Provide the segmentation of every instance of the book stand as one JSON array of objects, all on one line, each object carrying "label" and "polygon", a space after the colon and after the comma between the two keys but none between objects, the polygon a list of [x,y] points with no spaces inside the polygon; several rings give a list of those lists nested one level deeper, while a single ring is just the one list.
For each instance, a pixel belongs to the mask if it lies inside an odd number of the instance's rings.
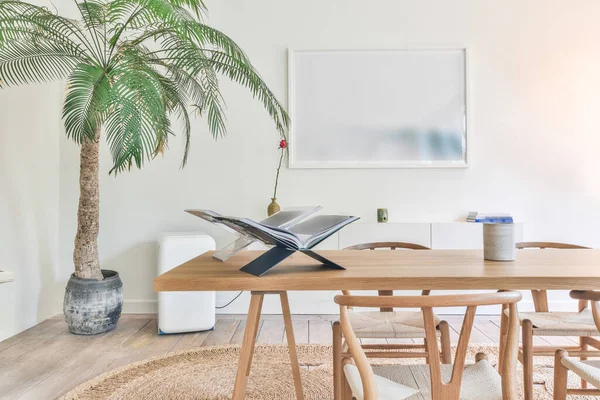
[{"label": "book stand", "polygon": [[[298,251],[322,263],[324,268],[345,270],[345,268],[312,251],[313,248],[347,224],[356,221],[357,217],[348,217],[353,219],[334,230],[329,231],[327,236],[320,237],[318,241],[311,244],[311,249],[301,249],[289,248],[289,243],[260,229],[257,230],[256,226],[242,220],[225,217],[211,210],[187,210],[185,211],[213,224],[219,225],[232,232],[237,232],[240,236],[236,240],[213,254],[213,258],[225,261],[254,242],[261,242],[265,244],[275,246],[240,269],[240,271],[259,277],[293,254]],[[312,212],[306,213],[300,218],[278,226],[286,225],[286,229],[294,226],[321,207],[312,208]]]},{"label": "book stand", "polygon": [[293,254],[298,251],[310,257],[323,263],[323,267],[331,269],[345,270],[345,268],[322,256],[309,249],[298,250],[277,246],[275,246],[240,269],[242,271],[257,276],[261,276],[281,262]]}]

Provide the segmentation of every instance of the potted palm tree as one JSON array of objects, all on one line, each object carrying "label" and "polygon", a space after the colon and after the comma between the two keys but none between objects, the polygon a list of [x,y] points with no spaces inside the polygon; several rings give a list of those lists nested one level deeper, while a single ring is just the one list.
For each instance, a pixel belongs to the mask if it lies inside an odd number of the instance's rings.
[{"label": "potted palm tree", "polygon": [[113,160],[111,175],[141,166],[165,150],[170,136],[177,130],[183,133],[186,143],[181,166],[185,166],[191,137],[190,120],[193,112],[206,117],[210,132],[217,138],[225,134],[224,113],[218,78],[223,76],[248,88],[263,105],[283,138],[289,121],[285,111],[256,71],[243,51],[226,35],[202,22],[207,9],[201,0],[86,0],[76,3],[79,14],[77,19],[70,19],[44,8],[17,0],[0,0],[0,87],[66,79],[66,94],[63,106],[63,117],[66,135],[80,145],[80,192],[77,229],[73,254],[74,270],[65,291],[64,311],[70,330],[75,333],[90,334],[105,332],[115,327],[122,308],[122,284],[117,272],[100,269],[97,241],[99,230],[99,145],[102,138],[107,140]]}]

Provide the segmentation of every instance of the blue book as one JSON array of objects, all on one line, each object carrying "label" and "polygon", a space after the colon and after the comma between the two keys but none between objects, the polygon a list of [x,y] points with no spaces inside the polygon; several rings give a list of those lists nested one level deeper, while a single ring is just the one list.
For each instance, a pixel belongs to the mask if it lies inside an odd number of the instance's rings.
[{"label": "blue book", "polygon": [[503,217],[501,218],[475,218],[473,222],[480,223],[512,223],[514,222],[512,217]]}]

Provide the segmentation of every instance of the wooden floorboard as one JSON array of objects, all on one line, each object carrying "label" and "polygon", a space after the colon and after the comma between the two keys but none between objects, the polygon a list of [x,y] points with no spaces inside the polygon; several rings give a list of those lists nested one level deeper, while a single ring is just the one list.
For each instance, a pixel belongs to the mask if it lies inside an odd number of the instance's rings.
[{"label": "wooden floorboard", "polygon": [[498,317],[480,316],[476,316],[474,326],[474,328],[480,331],[484,335],[488,338],[491,343],[498,344],[499,342],[500,328],[492,321]]},{"label": "wooden floorboard", "polygon": [[[451,340],[453,343],[458,341],[458,338],[462,329],[463,317],[461,316],[447,316],[444,318],[450,326],[451,330],[450,332]],[[489,337],[481,332],[475,325],[473,330],[472,328],[470,335],[469,343],[474,344],[488,344],[491,342],[493,343]]]},{"label": "wooden floorboard", "polygon": [[175,351],[190,350],[194,348],[201,347],[211,331],[204,331],[206,332],[187,333],[189,334],[182,335],[180,340],[175,344],[171,350],[175,353]]},{"label": "wooden floorboard", "polygon": [[118,349],[128,338],[136,333],[143,326],[147,324],[148,320],[124,318],[119,324],[118,328],[105,334],[93,336],[79,336],[70,334],[61,320],[55,327],[60,332],[51,339],[45,342],[43,346],[25,354],[10,364],[9,369],[4,376],[13,378],[0,381],[0,398],[5,399],[28,398],[51,398],[68,388],[95,376],[110,368],[95,371],[84,377],[86,370],[90,369],[114,350]]},{"label": "wooden floorboard", "polygon": [[262,344],[279,344],[283,343],[283,341],[285,330],[283,319],[278,320],[275,319],[263,321],[262,325],[260,329],[259,334],[257,338],[257,343]]},{"label": "wooden floorboard", "polygon": [[[222,315],[217,317],[217,323],[212,331],[181,334],[158,335],[156,315],[151,314],[138,315],[123,315],[115,331],[93,336],[79,336],[70,334],[62,317],[53,317],[23,332],[0,343],[0,399],[38,400],[55,398],[84,382],[112,369],[155,356],[207,346],[234,344],[240,344],[243,338],[246,322],[246,315]],[[332,324],[338,317],[334,315],[293,315],[292,320],[296,343],[332,344]],[[474,329],[471,335],[471,343],[494,345],[498,344],[499,326],[499,317],[478,315],[475,319]],[[257,343],[286,343],[285,327],[281,315],[264,315],[260,322]],[[451,337],[453,344],[457,341],[462,322],[462,316],[448,315],[440,317],[447,320],[451,328]],[[418,339],[363,339],[363,343],[423,343]],[[536,344],[574,344],[573,338],[536,338]]]},{"label": "wooden floorboard", "polygon": [[308,320],[309,343],[314,344],[332,344],[332,322],[324,320]]},{"label": "wooden floorboard", "polygon": [[[246,320],[244,319],[239,321],[240,322],[231,340],[230,339],[230,344],[239,344],[241,345],[243,338],[245,330],[246,324]],[[259,321],[259,333],[260,331],[261,325],[263,321]]]},{"label": "wooden floorboard", "polygon": [[211,331],[201,346],[209,346],[222,345],[229,344],[233,337],[240,323],[240,320],[235,320],[221,319],[223,320],[218,320],[213,331]]},{"label": "wooden floorboard", "polygon": [[[292,321],[294,337],[296,344],[304,344],[309,343],[309,320],[293,319]],[[284,343],[287,343],[287,339],[284,335]]]}]

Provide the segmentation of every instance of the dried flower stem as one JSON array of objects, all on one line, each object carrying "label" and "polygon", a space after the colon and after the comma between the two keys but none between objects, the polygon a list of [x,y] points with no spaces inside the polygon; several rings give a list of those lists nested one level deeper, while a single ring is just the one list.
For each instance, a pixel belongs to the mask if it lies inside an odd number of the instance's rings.
[{"label": "dried flower stem", "polygon": [[278,182],[280,171],[284,155],[285,149],[286,148],[281,148],[281,154],[277,170],[275,184],[274,193],[273,198],[276,199],[276,197]]}]

